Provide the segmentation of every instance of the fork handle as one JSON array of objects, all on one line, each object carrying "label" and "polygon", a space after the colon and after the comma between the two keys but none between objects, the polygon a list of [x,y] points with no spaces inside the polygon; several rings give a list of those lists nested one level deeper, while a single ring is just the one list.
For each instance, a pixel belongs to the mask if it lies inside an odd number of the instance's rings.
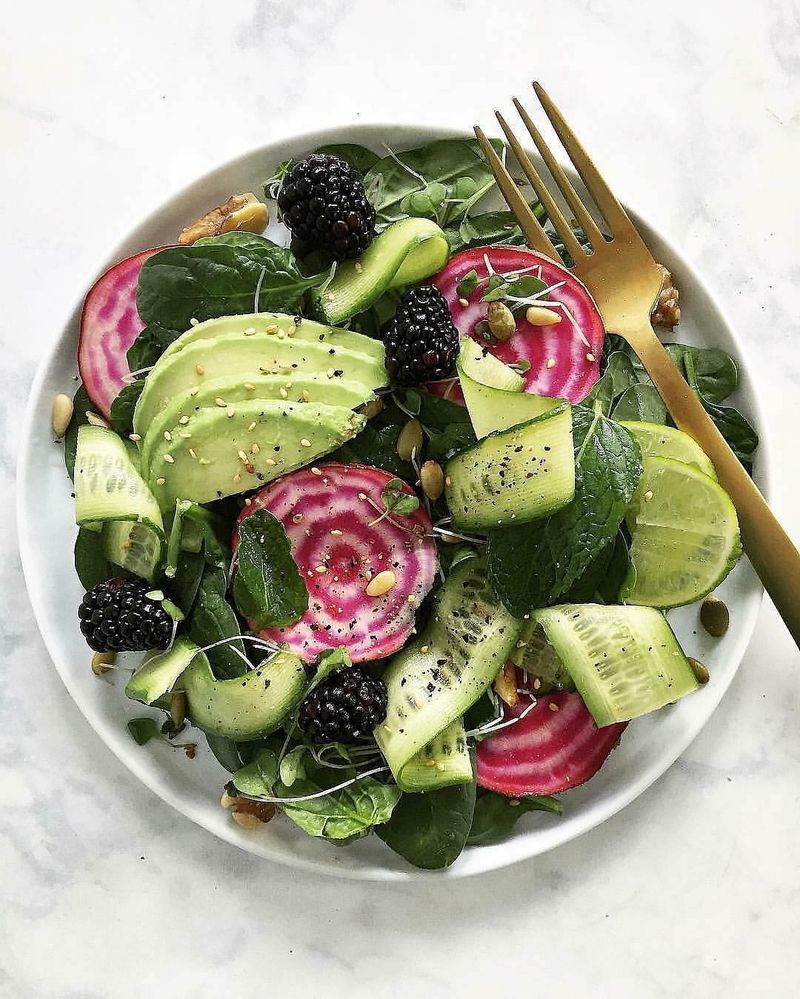
[{"label": "fork handle", "polygon": [[738,514],[743,545],[755,570],[797,645],[800,647],[800,553],[782,527],[753,481],[742,466],[661,343],[648,322],[646,327],[630,337],[630,343],[655,385],[676,425],[696,441],[712,461],[721,484],[731,497]]}]

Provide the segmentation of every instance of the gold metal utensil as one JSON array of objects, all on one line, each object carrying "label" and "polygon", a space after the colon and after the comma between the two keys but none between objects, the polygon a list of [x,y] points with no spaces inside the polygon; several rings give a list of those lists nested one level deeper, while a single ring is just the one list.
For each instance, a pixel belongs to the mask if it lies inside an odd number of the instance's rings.
[{"label": "gold metal utensil", "polygon": [[[731,497],[738,514],[744,549],[795,641],[800,647],[800,554],[653,331],[649,315],[662,286],[662,271],[629,218],[554,103],[540,85],[534,82],[535,93],[576,170],[606,222],[608,232],[605,236],[551,151],[527,111],[515,97],[514,104],[539,153],[579,227],[588,239],[589,247],[585,250],[536,168],[500,112],[497,118],[517,159],[573,262],[570,268],[594,296],[607,330],[621,335],[634,350],[658,390],[675,424],[694,438],[713,462],[721,484]],[[491,166],[501,192],[518,221],[530,247],[561,263],[560,255],[480,127],[475,126],[475,134]]]}]

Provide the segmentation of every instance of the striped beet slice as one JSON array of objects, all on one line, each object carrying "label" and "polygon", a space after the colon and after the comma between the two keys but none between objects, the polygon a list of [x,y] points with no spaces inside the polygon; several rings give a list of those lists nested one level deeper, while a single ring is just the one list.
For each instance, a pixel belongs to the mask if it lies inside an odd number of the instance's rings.
[{"label": "striped beet slice", "polygon": [[[326,650],[344,645],[355,662],[383,658],[402,648],[414,627],[416,609],[432,587],[438,561],[429,517],[422,507],[409,516],[393,515],[376,522],[382,511],[381,494],[392,476],[381,469],[359,465],[325,464],[316,469],[304,468],[275,481],[257,493],[239,520],[264,507],[282,522],[291,544],[292,555],[307,583],[310,598],[308,611],[292,626],[262,630],[262,637],[285,644],[309,663]],[[383,596],[369,596],[366,591],[371,578],[388,569],[395,574],[396,584]]]},{"label": "striped beet slice", "polygon": [[[477,339],[503,362],[528,361],[531,367],[525,374],[525,391],[545,396],[563,398],[573,403],[582,401],[599,377],[599,366],[604,340],[604,329],[602,319],[588,291],[567,269],[544,256],[529,249],[505,246],[495,246],[468,250],[456,255],[432,281],[447,300],[454,323],[461,333]],[[562,317],[560,322],[549,326],[534,326],[527,322],[523,311],[517,320],[517,331],[508,341],[489,344],[475,331],[478,323],[486,319],[488,304],[480,301],[486,285],[479,285],[467,299],[461,299],[457,290],[459,282],[474,268],[480,280],[488,276],[487,259],[495,272],[503,275],[524,273],[539,277],[553,289],[544,297],[548,301],[562,303],[563,308],[554,308]],[[438,394],[446,394],[455,401],[463,401],[459,386],[451,382],[430,383],[427,387]]]},{"label": "striped beet slice", "polygon": [[124,387],[126,376],[130,374],[127,358],[127,351],[143,328],[136,304],[136,294],[139,275],[144,262],[161,248],[155,248],[143,251],[116,264],[102,275],[90,290],[85,299],[81,317],[78,356],[80,374],[88,395],[93,403],[104,416],[109,417],[112,402]]},{"label": "striped beet slice", "polygon": [[[582,784],[595,774],[617,743],[628,723],[619,723],[597,728],[579,693],[559,692],[540,697],[535,707],[519,722],[483,740],[477,746],[477,781],[480,786],[514,797],[535,794],[547,795],[559,793]],[[505,708],[506,718],[518,717],[530,702],[523,696],[514,708]]]}]

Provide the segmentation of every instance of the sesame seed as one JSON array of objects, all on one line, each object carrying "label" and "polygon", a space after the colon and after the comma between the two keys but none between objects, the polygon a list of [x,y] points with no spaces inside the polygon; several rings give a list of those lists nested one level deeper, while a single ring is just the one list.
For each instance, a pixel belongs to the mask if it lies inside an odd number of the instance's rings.
[{"label": "sesame seed", "polygon": [[265,327],[265,332],[268,334],[273,334],[277,332],[279,328],[277,324],[271,324]]},{"label": "sesame seed", "polygon": [[316,466],[312,466],[311,470],[312,474],[319,476],[323,475],[322,474],[321,470],[317,467]]},{"label": "sesame seed", "polygon": [[205,374],[205,370],[203,366],[202,365],[198,363],[195,367],[196,372],[198,376],[202,376]]},{"label": "sesame seed", "polygon": [[591,351],[586,353],[586,360],[591,363],[595,361],[595,356]]},{"label": "sesame seed", "polygon": [[244,330],[244,335],[246,336],[250,336],[254,335],[256,331],[254,327],[249,327]]},{"label": "sesame seed", "polygon": [[533,684],[533,689],[536,690],[540,689],[541,685],[541,679],[537,677],[537,678],[534,679]]},{"label": "sesame seed", "polygon": [[277,464],[275,460],[268,456],[265,460],[265,464],[269,466],[274,466]]},{"label": "sesame seed", "polygon": [[336,529],[332,529],[329,534],[332,536],[338,537],[343,536],[343,532],[340,530]]},{"label": "sesame seed", "polygon": [[260,450],[259,446],[258,444],[254,442],[251,446],[250,450],[251,454],[255,455],[259,454]]},{"label": "sesame seed", "polygon": [[550,711],[556,712],[560,709],[558,704],[554,702],[550,702],[549,707]]},{"label": "sesame seed", "polygon": [[182,415],[179,419],[179,424],[184,425],[188,424],[189,420],[189,416],[187,415]]},{"label": "sesame seed", "polygon": [[414,604],[418,601],[417,600],[416,596],[414,594],[410,594],[407,599],[408,604]]},{"label": "sesame seed", "polygon": [[212,462],[210,460],[204,457],[199,459],[199,464],[204,465],[208,465]]},{"label": "sesame seed", "polygon": [[300,442],[301,446],[306,447],[310,447],[312,446],[310,441],[306,438],[301,438]]},{"label": "sesame seed", "polygon": [[468,307],[469,303],[467,299],[462,297],[458,299],[459,304],[463,307]]},{"label": "sesame seed", "polygon": [[248,391],[255,391],[255,385],[251,383],[247,382],[249,383],[244,383],[244,388]]},{"label": "sesame seed", "polygon": [[279,330],[277,334],[277,339],[282,340],[286,338],[286,334],[284,330]]},{"label": "sesame seed", "polygon": [[280,397],[283,399],[287,399],[288,397],[288,392],[285,387],[281,387],[279,390]]},{"label": "sesame seed", "polygon": [[426,654],[429,650],[429,645],[422,645],[420,649],[421,653]]},{"label": "sesame seed", "polygon": [[172,435],[169,430],[165,431],[163,435],[165,440],[170,441],[172,440]]},{"label": "sesame seed", "polygon": [[316,567],[315,572],[319,574],[324,574],[328,572],[328,567],[321,564]]},{"label": "sesame seed", "polygon": [[649,502],[652,500],[653,496],[654,495],[652,490],[648,490],[644,493],[644,497],[645,502]]},{"label": "sesame seed", "polygon": [[361,500],[366,500],[367,498],[365,493],[361,492],[358,493],[358,498]]},{"label": "sesame seed", "polygon": [[185,432],[179,432],[179,437],[182,439],[191,439],[192,435],[191,433]]},{"label": "sesame seed", "polygon": [[233,482],[237,483],[241,482],[242,478],[241,473],[237,472],[233,477]]},{"label": "sesame seed", "polygon": [[236,412],[236,408],[233,404],[229,404],[226,408],[226,413],[228,418],[233,418]]},{"label": "sesame seed", "polygon": [[160,477],[156,479],[156,484],[160,486],[165,484],[166,480],[162,477]]},{"label": "sesame seed", "polygon": [[190,326],[194,327],[198,325],[199,325],[199,321],[196,317],[192,317],[191,319],[190,317]]},{"label": "sesame seed", "polygon": [[134,442],[138,442],[142,440],[141,435],[140,435],[136,433],[132,433],[129,435],[129,439]]},{"label": "sesame seed", "polygon": [[246,453],[242,450],[238,450],[238,456],[240,460],[244,463],[248,461]]},{"label": "sesame seed", "polygon": [[244,497],[244,502],[245,506],[247,506],[251,505],[252,501],[252,499],[248,497]]},{"label": "sesame seed", "polygon": [[555,365],[555,359],[551,357],[546,362],[546,368],[548,369],[552,369]]},{"label": "sesame seed", "polygon": [[196,459],[197,457],[195,450],[193,448],[189,448],[189,452],[188,452],[193,459]]},{"label": "sesame seed", "polygon": [[335,371],[335,369],[331,367],[331,368],[327,369],[326,373],[328,378],[330,378],[334,377]]},{"label": "sesame seed", "polygon": [[249,425],[248,428],[248,432],[254,430],[257,425],[256,421],[252,421]]},{"label": "sesame seed", "polygon": [[173,455],[168,453],[164,455],[164,461],[171,464],[174,463],[175,460]]},{"label": "sesame seed", "polygon": [[446,486],[451,486],[452,484],[452,480],[450,476],[446,476],[445,478],[445,482]]},{"label": "sesame seed", "polygon": [[305,402],[308,402],[310,398],[310,394],[309,394],[308,390],[304,389],[302,392],[302,397]]},{"label": "sesame seed", "polygon": [[225,400],[219,397],[218,396],[215,400],[216,407],[217,406],[221,408],[225,408],[227,404],[226,404]]}]

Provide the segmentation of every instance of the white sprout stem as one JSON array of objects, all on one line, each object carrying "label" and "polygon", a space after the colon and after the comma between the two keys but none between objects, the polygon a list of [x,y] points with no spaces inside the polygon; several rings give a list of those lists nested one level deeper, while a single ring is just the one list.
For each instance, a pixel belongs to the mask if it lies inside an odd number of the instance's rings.
[{"label": "white sprout stem", "polygon": [[266,273],[266,265],[261,270],[255,290],[254,301],[254,312],[258,314],[260,310],[259,308],[260,296],[262,284]]},{"label": "white sprout stem", "polygon": [[385,143],[383,143],[384,148],[386,149],[390,157],[400,166],[419,181],[423,189],[427,186],[427,182],[423,176],[411,168],[399,158],[389,146]]},{"label": "white sprout stem", "polygon": [[471,736],[484,735],[490,735],[501,730],[512,726],[525,718],[531,712],[538,702],[536,698],[529,692],[526,692],[530,694],[531,702],[517,717],[500,722],[492,722],[466,734]]},{"label": "white sprout stem", "polygon": [[434,534],[439,536],[456,538],[465,542],[481,545],[487,543],[486,539],[474,536],[463,534],[459,532],[446,529],[442,527],[434,526],[433,529]]},{"label": "white sprout stem", "polygon": [[388,771],[388,766],[382,765],[363,772],[331,788],[305,795],[290,797],[267,796],[242,794],[240,796],[257,801],[286,805],[317,799],[335,793],[371,776]]},{"label": "white sprout stem", "polygon": [[138,380],[139,376],[148,374],[152,370],[154,366],[151,365],[125,374],[122,378],[123,383],[127,384],[131,384]]},{"label": "white sprout stem", "polygon": [[[536,303],[544,305],[549,305],[554,304],[549,302],[543,302],[542,297],[560,288],[566,284],[566,281],[561,281],[529,296],[522,297],[509,294],[505,296],[507,300],[514,302],[523,304],[530,303]],[[560,306],[563,306],[563,303],[556,303]]]}]

